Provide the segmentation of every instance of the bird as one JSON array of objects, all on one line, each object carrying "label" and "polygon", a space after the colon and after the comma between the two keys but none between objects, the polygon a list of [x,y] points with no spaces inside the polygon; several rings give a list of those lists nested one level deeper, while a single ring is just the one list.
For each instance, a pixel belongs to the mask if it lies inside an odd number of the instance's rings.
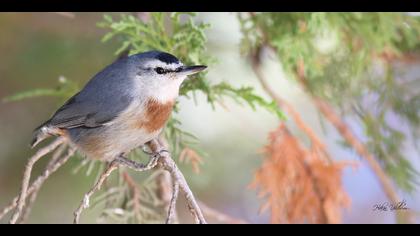
[{"label": "bird", "polygon": [[51,136],[58,136],[63,137],[67,140],[88,158],[110,162],[119,156],[127,154],[134,149],[140,147],[158,137],[167,123],[179,94],[180,86],[189,76],[205,70],[208,66],[202,65],[186,66],[175,56],[167,52],[154,50],[135,54],[119,59],[107,66],[90,79],[82,89],[69,99],[45,122],[35,129],[31,146],[33,148],[45,139]]}]

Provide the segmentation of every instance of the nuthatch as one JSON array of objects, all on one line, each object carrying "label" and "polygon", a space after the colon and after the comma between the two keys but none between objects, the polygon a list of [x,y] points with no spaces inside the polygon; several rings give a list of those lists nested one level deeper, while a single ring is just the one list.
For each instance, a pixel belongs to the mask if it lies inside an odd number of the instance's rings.
[{"label": "nuthatch", "polygon": [[111,161],[156,138],[163,129],[172,111],[175,100],[178,96],[180,85],[188,76],[204,70],[206,66],[199,65],[195,66],[185,66],[174,56],[168,53],[157,51],[151,51],[133,55],[120,59],[108,66],[93,77],[82,90],[69,99],[51,118],[36,129],[34,133],[34,138],[31,144],[32,148],[46,138],[52,135],[57,136],[65,136],[74,146],[88,157],[105,161]]}]

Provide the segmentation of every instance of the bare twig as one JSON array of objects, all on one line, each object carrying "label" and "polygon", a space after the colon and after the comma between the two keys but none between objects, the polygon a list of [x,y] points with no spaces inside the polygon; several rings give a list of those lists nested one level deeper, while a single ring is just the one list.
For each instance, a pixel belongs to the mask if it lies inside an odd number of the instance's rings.
[{"label": "bare twig", "polygon": [[[235,218],[210,207],[199,200],[198,203],[204,215],[215,219],[220,222],[230,223],[237,224],[244,224],[249,223],[244,220]],[[177,181],[172,181],[174,186],[172,187],[173,191],[172,196],[170,200],[170,204],[168,206],[168,215],[166,223],[175,222],[176,220],[176,203],[178,195],[177,189],[180,186],[176,186]],[[181,153],[179,158],[181,162],[188,154],[186,151],[189,149],[185,148]],[[202,162],[202,158],[195,153],[191,153],[196,157],[197,164]],[[161,137],[160,142],[162,146],[167,146],[166,138]],[[174,216],[171,216],[170,209],[174,209]],[[166,179],[171,180],[171,175],[167,172],[165,172],[169,174],[168,178],[163,178]],[[194,171],[198,173],[198,169],[197,169]],[[168,188],[168,186],[164,186],[163,188]],[[163,181],[166,183],[169,181]],[[172,220],[170,219],[175,218]],[[198,168],[198,164],[197,167]]]},{"label": "bare twig", "polygon": [[[165,223],[167,224],[177,222],[177,215],[175,209],[176,202],[179,191],[179,185],[175,182],[173,182],[170,174],[166,171],[162,171],[156,178],[158,186],[158,191],[157,195],[163,203],[164,208],[168,213]],[[134,180],[127,172],[123,172],[122,175],[123,178],[126,182],[133,192],[133,209],[139,220],[141,217],[137,214],[140,212],[139,197],[140,199],[139,192],[139,187]]]},{"label": "bare twig", "polygon": [[[195,199],[193,194],[188,185],[183,175],[175,163],[170,156],[169,152],[164,151],[163,145],[156,140],[153,140],[147,144],[151,150],[153,154],[152,154],[150,162],[146,165],[127,159],[123,157],[118,157],[116,160],[118,163],[126,166],[136,171],[142,171],[149,170],[155,167],[158,162],[165,170],[166,170],[170,173],[174,181],[180,188],[184,192],[188,205],[189,209],[197,223],[205,224],[206,222],[200,209]],[[177,191],[174,189],[173,194],[174,202],[176,199]],[[171,212],[171,206],[168,211]],[[176,203],[171,202],[172,205]]]},{"label": "bare twig", "polygon": [[[68,153],[63,157],[56,162],[51,166],[46,168],[42,174],[34,181],[28,189],[27,192],[28,195],[32,195],[35,191],[38,191],[43,184],[49,177],[52,174],[59,169],[62,165],[66,163],[70,157],[74,154],[75,150],[74,148],[70,149],[69,149]],[[0,213],[0,219],[1,219],[8,213],[12,210],[16,208],[18,199],[19,196],[16,196],[12,201],[12,202],[7,205]]]},{"label": "bare twig", "polygon": [[153,155],[148,163],[149,164],[144,165],[143,163],[139,163],[132,160],[126,158],[122,156],[117,157],[115,160],[117,163],[127,167],[133,170],[143,172],[141,171],[146,171],[154,168],[157,164],[159,156],[155,155]]},{"label": "bare twig", "polygon": [[201,201],[198,201],[199,204],[204,214],[205,215],[218,221],[219,222],[231,224],[250,224],[246,220],[235,218],[231,216],[219,211],[215,209],[210,207],[206,204]]},{"label": "bare twig", "polygon": [[40,187],[38,188],[36,188],[34,192],[32,194],[28,195],[29,199],[27,203],[23,209],[22,212],[20,219],[16,222],[19,224],[25,223],[28,218],[31,212],[34,202],[35,202],[38,195],[38,193],[40,189]]},{"label": "bare twig", "polygon": [[90,198],[96,191],[100,190],[101,187],[104,182],[114,170],[119,166],[118,161],[114,160],[116,161],[111,162],[108,167],[100,177],[93,187],[84,195],[84,197],[76,211],[74,213],[74,224],[78,224],[79,222],[80,216],[83,210],[89,207],[89,204]]},{"label": "bare twig", "polygon": [[178,183],[181,191],[184,193],[190,211],[194,217],[196,223],[205,224],[207,223],[197,202],[182,173],[179,169],[176,164],[173,160],[168,152],[161,152],[166,149],[164,147],[158,140],[153,140],[147,144],[153,153],[158,153],[159,157],[158,162],[162,167],[170,173],[174,181]]},{"label": "bare twig", "polygon": [[[175,183],[172,179],[171,174],[165,170],[159,169],[158,175],[155,179],[157,185],[156,194],[156,195],[160,201],[164,209],[168,214],[165,222],[168,223],[169,212],[171,209],[171,204],[174,197],[173,195],[175,190],[174,189],[174,183]],[[174,211],[170,221],[172,223],[178,222],[178,217],[174,207]]]},{"label": "bare twig", "polygon": [[175,181],[173,181],[173,186],[172,195],[169,206],[168,213],[165,223],[168,224],[169,224],[175,221],[176,217],[176,204],[179,192],[179,183]]},{"label": "bare twig", "polygon": [[[32,192],[30,194],[28,190],[28,195],[29,199],[27,204],[23,207],[23,212],[20,219],[16,222],[19,223],[24,223],[30,215],[31,209],[33,205],[36,200],[38,193],[42,186],[42,184],[38,184],[34,185],[36,189]],[[61,144],[57,149],[52,156],[45,169],[41,176],[45,175],[53,169],[57,161],[62,157],[62,153],[64,152],[66,148],[66,144]]]},{"label": "bare twig", "polygon": [[[173,180],[169,172],[166,171],[161,173],[157,178],[158,186],[158,196],[163,202],[168,213],[165,223],[168,224],[172,223],[177,222],[176,206],[177,198],[179,194],[179,184]],[[235,224],[247,224],[248,222],[244,220],[235,218],[219,211],[210,207],[201,201],[197,201],[202,210],[204,215],[215,219],[219,222]],[[132,189],[134,193],[138,191],[138,186],[132,178],[127,172],[123,172],[122,177]],[[133,202],[136,197],[133,193]],[[140,206],[134,206],[134,208],[138,208]]]},{"label": "bare twig", "polygon": [[26,200],[28,187],[33,166],[39,159],[51,152],[64,142],[64,138],[60,137],[59,137],[51,143],[45,147],[38,150],[35,154],[35,155],[30,158],[26,165],[23,177],[21,189],[18,200],[17,201],[17,206],[15,211],[11,218],[10,223],[13,224],[18,220],[21,214]]},{"label": "bare twig", "polygon": [[[115,167],[120,167],[124,166],[137,171],[146,171],[151,169],[155,167],[157,163],[158,156],[153,155],[149,162],[145,165],[126,158],[122,156],[117,157],[113,162],[118,166]],[[131,190],[132,188],[133,194],[133,205],[135,216],[139,219],[141,218],[140,211],[140,204],[139,206],[140,198],[140,188],[126,171],[123,171],[121,175],[124,180],[128,185]],[[74,223],[78,223],[78,219],[82,210],[89,207],[89,199],[93,193],[97,191],[103,184],[99,182],[105,182],[110,173],[106,173],[109,169],[101,175],[99,180],[91,190],[86,194],[81,204],[78,209],[75,213],[75,218]],[[99,188],[95,187],[95,186],[99,186]]]},{"label": "bare twig", "polygon": [[0,213],[0,220],[8,213],[12,210],[15,209],[15,208],[17,204],[18,196],[14,198],[11,203],[10,203],[5,207],[3,209]]}]

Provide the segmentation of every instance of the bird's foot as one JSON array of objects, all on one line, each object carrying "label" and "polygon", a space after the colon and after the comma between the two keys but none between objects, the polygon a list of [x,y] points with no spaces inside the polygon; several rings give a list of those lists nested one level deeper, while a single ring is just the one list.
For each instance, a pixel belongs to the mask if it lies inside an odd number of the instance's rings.
[{"label": "bird's foot", "polygon": [[147,150],[143,147],[142,150],[144,153],[152,157],[153,158],[157,158],[161,156],[162,154],[166,152],[167,153],[169,153],[169,151],[165,149],[162,149],[156,152],[151,152]]}]

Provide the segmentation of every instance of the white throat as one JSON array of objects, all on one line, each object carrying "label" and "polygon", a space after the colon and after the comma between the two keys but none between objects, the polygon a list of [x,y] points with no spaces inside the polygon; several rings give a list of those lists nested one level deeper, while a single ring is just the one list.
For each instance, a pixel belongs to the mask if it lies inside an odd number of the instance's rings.
[{"label": "white throat", "polygon": [[181,84],[187,77],[181,78],[167,78],[157,77],[155,78],[147,78],[147,81],[143,78],[137,78],[136,81],[138,81],[137,85],[136,94],[139,95],[145,99],[147,98],[151,98],[159,102],[163,103],[172,102],[178,97],[179,93],[179,89]]},{"label": "white throat", "polygon": [[164,103],[171,101],[173,101],[178,97],[179,93],[179,89],[181,84],[183,80],[181,79],[176,79],[168,83],[167,83],[151,91],[150,91],[149,95],[155,99],[157,101]]}]

